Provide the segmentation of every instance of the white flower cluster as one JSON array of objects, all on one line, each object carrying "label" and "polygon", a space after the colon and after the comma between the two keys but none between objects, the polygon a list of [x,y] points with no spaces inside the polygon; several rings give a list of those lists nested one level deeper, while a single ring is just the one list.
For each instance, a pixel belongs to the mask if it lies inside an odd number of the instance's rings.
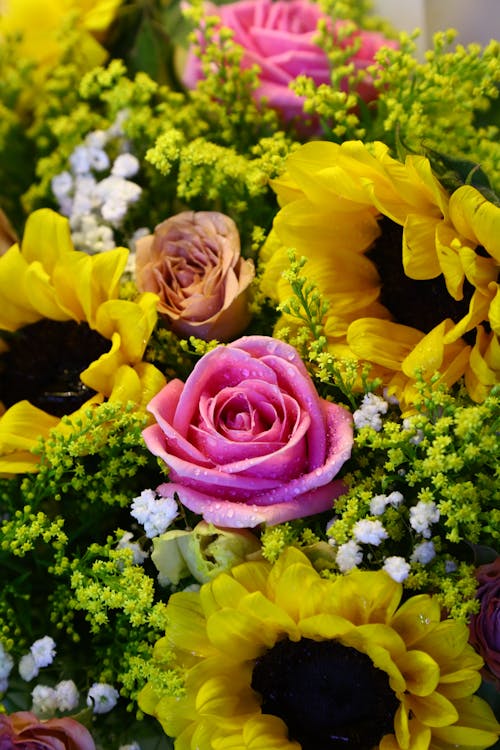
[{"label": "white flower cluster", "polygon": [[386,414],[389,406],[388,401],[383,398],[372,393],[368,393],[364,395],[360,408],[354,412],[353,417],[355,426],[358,430],[367,426],[376,431],[380,431],[382,427],[382,415]]},{"label": "white flower cluster", "polygon": [[152,538],[165,532],[178,514],[178,506],[176,501],[172,498],[158,497],[153,490],[148,489],[141,492],[141,495],[133,500],[130,513],[144,529],[145,533],[148,538]]},{"label": "white flower cluster", "polygon": [[98,714],[102,714],[107,713],[113,709],[116,705],[119,697],[118,691],[113,687],[105,683],[93,683],[88,692],[87,701],[87,705],[93,709],[93,713]]},{"label": "white flower cluster", "polygon": [[130,532],[125,532],[116,545],[118,549],[131,549],[133,556],[133,562],[135,565],[139,565],[143,563],[146,558],[148,557],[148,553],[143,551],[140,546],[138,542],[132,541],[134,535]]},{"label": "white flower cluster", "polygon": [[[90,253],[102,252],[115,247],[114,229],[121,228],[130,206],[140,198],[143,189],[129,178],[135,175],[139,169],[138,159],[127,151],[127,143],[121,126],[127,113],[121,113],[114,124],[107,130],[96,130],[88,134],[83,143],[75,148],[69,158],[70,170],[63,171],[52,179],[51,187],[58,204],[61,213],[69,218],[73,243],[77,249]],[[112,163],[106,149],[110,143],[121,152]]]},{"label": "white flower cluster", "polygon": [[0,641],[0,693],[6,692],[8,685],[8,678],[12,669],[14,665],[14,661],[10,654],[6,651],[2,643]]},{"label": "white flower cluster", "polygon": [[33,690],[31,694],[32,698],[32,710],[38,717],[53,716],[56,711],[66,712],[67,711],[72,711],[77,707],[79,700],[79,694],[75,683],[71,680],[65,680],[60,682],[54,687],[41,684],[37,685]]},{"label": "white flower cluster", "polygon": [[413,529],[427,539],[431,536],[431,531],[430,526],[438,521],[440,517],[440,513],[435,503],[431,501],[419,501],[415,506],[410,509],[410,524]]},{"label": "white flower cluster", "polygon": [[18,669],[19,673],[23,680],[29,681],[38,675],[40,668],[48,666],[52,663],[55,655],[55,641],[49,636],[44,636],[34,642],[30,648],[30,651],[21,658]]},{"label": "white flower cluster", "polygon": [[398,507],[403,501],[403,496],[399,491],[394,491],[387,495],[381,494],[373,497],[370,502],[370,512],[374,515],[382,515],[389,504],[394,507]]}]

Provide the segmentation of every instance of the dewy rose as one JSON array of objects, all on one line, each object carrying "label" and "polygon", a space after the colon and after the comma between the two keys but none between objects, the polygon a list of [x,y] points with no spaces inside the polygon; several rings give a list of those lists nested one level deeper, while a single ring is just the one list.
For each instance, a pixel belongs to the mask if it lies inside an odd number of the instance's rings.
[{"label": "dewy rose", "polygon": [[[285,121],[303,116],[303,100],[288,85],[300,75],[310,76],[316,85],[331,84],[330,69],[327,53],[313,41],[318,37],[318,22],[322,19],[330,24],[330,19],[317,5],[306,0],[241,0],[218,6],[206,3],[206,14],[218,15],[223,26],[232,30],[234,42],[243,47],[244,53],[241,63],[243,68],[249,68],[256,64],[260,69],[260,84],[253,94],[258,103],[265,96],[268,106],[279,111]],[[374,55],[382,46],[397,47],[396,43],[375,32],[360,30],[344,38],[338,33],[345,22],[339,20],[334,27],[333,34],[339,36],[338,44],[343,48],[351,47],[355,50],[349,60],[357,71],[364,71],[374,63]],[[201,62],[193,50],[189,51],[182,76],[184,85],[192,89],[203,76]],[[376,97],[376,91],[368,72],[357,89],[363,101],[370,101]]]},{"label": "dewy rose", "polygon": [[201,212],[185,211],[166,220],[156,227],[154,234],[138,239],[136,245],[136,275],[138,288],[142,292],[148,291],[157,293],[160,298],[158,310],[168,320],[173,331],[179,336],[186,337],[192,335],[205,340],[227,341],[241,333],[249,323],[248,288],[254,277],[253,262],[240,257],[240,241],[237,227],[231,218],[219,212]]},{"label": "dewy rose", "polygon": [[247,336],[224,346],[218,346],[200,359],[185,383],[175,378],[153,398],[148,407],[157,422],[144,430],[144,439],[151,452],[161,458],[169,468],[171,481],[157,488],[158,494],[172,497],[176,492],[183,504],[209,522],[225,527],[254,527],[261,523],[275,524],[329,510],[334,500],[346,489],[343,481],[333,479],[350,456],[353,439],[352,416],[346,409],[320,398],[308,373],[296,350],[288,344],[267,336]]}]

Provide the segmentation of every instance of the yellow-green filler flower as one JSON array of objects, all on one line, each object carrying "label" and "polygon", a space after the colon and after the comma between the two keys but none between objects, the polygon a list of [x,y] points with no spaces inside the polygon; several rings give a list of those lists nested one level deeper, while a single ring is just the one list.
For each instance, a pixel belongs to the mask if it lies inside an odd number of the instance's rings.
[{"label": "yellow-green filler flower", "polygon": [[48,209],[40,209],[28,218],[22,243],[13,245],[0,259],[0,434],[0,473],[12,473],[36,470],[37,457],[31,452],[40,437],[46,437],[51,429],[58,426],[63,415],[78,414],[83,417],[86,406],[109,400],[134,402],[142,409],[164,384],[164,377],[155,367],[141,360],[156,321],[157,296],[148,292],[134,301],[118,299],[119,284],[127,259],[126,247],[91,256],[74,250],[67,219]]},{"label": "yellow-green filler flower", "polygon": [[279,303],[290,297],[290,287],[281,274],[287,263],[287,248],[293,248],[308,260],[305,271],[329,305],[324,327],[331,354],[371,362],[374,372],[403,402],[411,403],[415,394],[413,383],[418,370],[429,376],[439,370],[445,383],[451,385],[464,375],[471,398],[481,402],[492,385],[500,381],[500,294],[498,280],[500,265],[500,208],[487,200],[472,186],[461,186],[450,197],[433,173],[427,157],[408,155],[404,164],[390,157],[388,147],[378,142],[368,146],[355,140],[340,145],[323,142],[307,143],[288,157],[286,173],[272,182],[281,206],[262,257],[266,264],[263,280],[264,292]]},{"label": "yellow-green filler flower", "polygon": [[158,666],[183,672],[185,692],[162,690],[157,682],[146,685],[139,697],[140,708],[158,718],[167,734],[176,738],[175,750],[300,750],[337,750],[341,747],[386,750],[448,750],[459,747],[487,748],[496,741],[500,728],[487,702],[473,695],[479,685],[482,660],[467,643],[468,628],[458,621],[441,620],[439,603],[429,595],[413,596],[401,604],[402,587],[383,572],[354,571],[334,579],[322,579],[305,555],[297,549],[289,546],[274,566],[266,562],[247,562],[203,585],[199,593],[185,592],[172,595],[166,609],[167,633],[155,646],[154,658]]}]

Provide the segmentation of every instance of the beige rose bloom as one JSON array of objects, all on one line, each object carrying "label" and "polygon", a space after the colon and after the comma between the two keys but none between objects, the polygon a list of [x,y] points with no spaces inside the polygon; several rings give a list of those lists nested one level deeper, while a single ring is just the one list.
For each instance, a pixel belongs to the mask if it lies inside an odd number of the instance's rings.
[{"label": "beige rose bloom", "polygon": [[167,219],[156,227],[154,233],[138,240],[136,246],[136,279],[140,291],[152,291],[160,296],[158,312],[170,322],[172,330],[181,337],[195,336],[205,340],[229,341],[243,331],[249,323],[248,291],[255,274],[253,262],[240,257],[240,242],[238,230],[233,220],[222,213],[185,211]]}]

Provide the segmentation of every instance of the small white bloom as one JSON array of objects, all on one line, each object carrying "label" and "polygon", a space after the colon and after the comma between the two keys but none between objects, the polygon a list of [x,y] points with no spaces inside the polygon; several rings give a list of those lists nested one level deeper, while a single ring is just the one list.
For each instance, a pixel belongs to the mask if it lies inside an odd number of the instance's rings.
[{"label": "small white bloom", "polygon": [[91,132],[86,136],[85,141],[85,145],[90,148],[99,149],[103,149],[108,141],[108,135],[106,131],[102,130],[96,130]]},{"label": "small white bloom", "polygon": [[126,202],[117,197],[115,198],[111,198],[102,204],[101,209],[101,214],[104,220],[117,227],[121,224],[126,215],[128,206]]},{"label": "small white bloom", "polygon": [[122,549],[126,548],[131,550],[133,554],[133,560],[134,564],[138,565],[143,563],[146,558],[148,557],[148,553],[143,551],[140,546],[137,542],[132,542],[133,536],[131,532],[125,532],[117,544],[117,549]]},{"label": "small white bloom", "polygon": [[51,183],[51,187],[54,194],[58,201],[67,196],[70,192],[73,187],[73,177],[68,171],[64,171],[59,174],[53,177]]},{"label": "small white bloom", "polygon": [[370,501],[370,511],[372,515],[381,515],[384,513],[388,500],[387,496],[382,494],[383,495],[377,495],[373,497]]},{"label": "small white bloom", "polygon": [[360,563],[362,562],[363,556],[362,550],[354,540],[350,540],[350,541],[339,546],[336,556],[336,563],[342,573],[346,573],[356,567]]},{"label": "small white bloom", "polygon": [[354,424],[358,430],[366,426],[370,427],[376,431],[380,431],[382,424],[381,415],[386,413],[388,408],[388,404],[386,400],[372,393],[367,393],[363,398],[360,408],[354,412],[353,416]]},{"label": "small white bloom", "polygon": [[427,564],[434,558],[436,553],[434,545],[432,541],[427,541],[416,545],[411,556],[411,561],[417,562],[423,564]]},{"label": "small white bloom", "polygon": [[75,683],[71,680],[65,680],[58,683],[55,688],[57,708],[60,711],[72,711],[77,707],[79,700],[79,693]]},{"label": "small white bloom", "polygon": [[362,519],[355,523],[353,529],[353,535],[359,542],[367,544],[379,545],[383,540],[388,538],[388,534],[381,522],[377,520]]},{"label": "small white bloom", "polygon": [[89,150],[85,146],[81,145],[75,148],[69,158],[70,164],[72,169],[75,174],[85,174],[89,173],[90,169]]},{"label": "small white bloom", "polygon": [[200,589],[201,588],[200,584],[194,583],[187,585],[184,589],[181,590],[184,592],[192,592],[197,593]]},{"label": "small white bloom", "polygon": [[141,750],[140,746],[136,741],[132,742],[132,743],[120,746],[119,750]]},{"label": "small white bloom", "polygon": [[387,497],[387,503],[392,505],[393,507],[397,507],[403,502],[404,498],[401,492],[397,491],[392,491]]},{"label": "small white bloom", "polygon": [[51,664],[55,655],[55,641],[49,636],[44,636],[44,637],[36,640],[31,646],[30,651],[36,664],[37,668],[45,667]]},{"label": "small white bloom", "polygon": [[390,575],[392,579],[399,583],[403,582],[407,578],[410,571],[410,565],[403,557],[397,556],[386,557],[384,562],[383,569]]},{"label": "small white bloom", "polygon": [[9,653],[5,651],[4,645],[0,641],[0,679],[4,679],[8,678],[12,669],[14,665],[14,661],[12,657]]},{"label": "small white bloom", "polygon": [[446,560],[445,563],[445,572],[447,573],[451,573],[456,571],[457,569],[457,564],[452,560]]},{"label": "small white bloom", "polygon": [[116,158],[111,169],[111,174],[118,177],[127,178],[134,176],[139,170],[140,165],[138,159],[133,155],[129,153],[123,153]]},{"label": "small white bloom", "polygon": [[405,418],[402,423],[402,429],[406,431],[414,431],[415,433],[410,439],[410,443],[417,445],[422,441],[424,437],[424,433],[422,429],[415,429],[412,418]]},{"label": "small white bloom", "polygon": [[429,538],[431,534],[430,529],[430,525],[437,522],[440,516],[439,510],[434,502],[419,501],[416,506],[412,507],[410,510],[410,524],[413,529],[424,536],[425,538]]},{"label": "small white bloom", "polygon": [[88,150],[88,158],[91,169],[100,172],[106,170],[110,165],[109,158],[107,154],[104,150],[100,148],[90,147]]},{"label": "small white bloom", "polygon": [[18,669],[19,674],[24,681],[28,682],[38,675],[39,670],[31,653],[29,653],[22,656],[19,662]]},{"label": "small white bloom", "polygon": [[178,513],[178,506],[175,500],[169,497],[157,497],[155,491],[148,489],[143,491],[139,497],[133,499],[130,513],[143,527],[147,537],[152,538],[160,534],[164,533],[176,517]]},{"label": "small white bloom", "polygon": [[103,683],[94,683],[88,691],[87,704],[88,706],[93,707],[93,712],[96,714],[102,714],[107,713],[113,709],[116,705],[119,697],[118,691],[110,685]]},{"label": "small white bloom", "polygon": [[31,694],[32,700],[32,711],[38,716],[50,716],[54,715],[57,708],[57,697],[56,690],[49,686],[40,684],[40,685],[35,686]]}]

